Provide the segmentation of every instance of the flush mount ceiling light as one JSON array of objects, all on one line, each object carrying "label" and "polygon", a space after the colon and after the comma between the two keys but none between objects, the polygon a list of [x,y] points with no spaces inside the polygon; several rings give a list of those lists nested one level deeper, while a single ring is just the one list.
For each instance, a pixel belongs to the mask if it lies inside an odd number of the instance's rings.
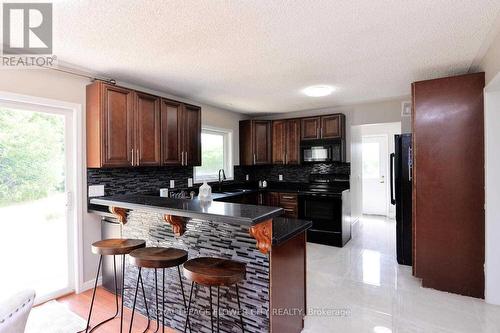
[{"label": "flush mount ceiling light", "polygon": [[328,85],[313,85],[315,86],[310,86],[303,89],[302,92],[306,95],[310,97],[321,97],[329,95],[336,90],[336,88],[332,86]]}]

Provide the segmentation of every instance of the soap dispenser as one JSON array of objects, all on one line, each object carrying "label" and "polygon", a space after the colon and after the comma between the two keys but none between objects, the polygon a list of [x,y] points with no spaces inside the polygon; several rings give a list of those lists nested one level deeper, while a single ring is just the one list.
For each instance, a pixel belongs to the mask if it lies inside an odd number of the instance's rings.
[{"label": "soap dispenser", "polygon": [[206,181],[200,186],[199,191],[199,200],[204,201],[211,201],[212,199],[212,190],[210,185],[208,185]]}]

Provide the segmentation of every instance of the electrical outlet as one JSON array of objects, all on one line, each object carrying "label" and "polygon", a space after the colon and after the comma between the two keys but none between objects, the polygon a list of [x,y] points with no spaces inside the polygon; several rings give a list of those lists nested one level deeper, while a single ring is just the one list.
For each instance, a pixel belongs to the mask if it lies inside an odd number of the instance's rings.
[{"label": "electrical outlet", "polygon": [[170,180],[170,188],[174,188],[175,186],[175,180]]},{"label": "electrical outlet", "polygon": [[279,177],[279,181],[283,181],[283,175],[280,174]]},{"label": "electrical outlet", "polygon": [[92,185],[88,187],[88,196],[91,197],[97,197],[104,196],[105,194],[105,189],[104,185]]}]

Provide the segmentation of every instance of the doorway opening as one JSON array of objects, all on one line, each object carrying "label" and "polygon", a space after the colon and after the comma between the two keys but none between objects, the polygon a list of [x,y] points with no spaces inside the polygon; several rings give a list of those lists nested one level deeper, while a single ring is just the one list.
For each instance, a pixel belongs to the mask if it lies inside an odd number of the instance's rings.
[{"label": "doorway opening", "polygon": [[0,93],[0,255],[3,265],[8,268],[8,273],[1,275],[1,286],[10,290],[35,289],[37,304],[75,290],[81,276],[79,263],[81,227],[80,201],[74,199],[76,191],[81,192],[78,161],[82,158],[77,158],[78,128],[76,131],[79,107],[68,103]]},{"label": "doorway opening", "polygon": [[394,135],[401,134],[401,122],[367,125],[362,125],[360,130],[361,140],[361,149],[362,201],[362,213],[366,215],[377,215],[384,216],[391,218],[395,218],[395,207],[391,204],[390,191],[390,154],[394,152]]}]

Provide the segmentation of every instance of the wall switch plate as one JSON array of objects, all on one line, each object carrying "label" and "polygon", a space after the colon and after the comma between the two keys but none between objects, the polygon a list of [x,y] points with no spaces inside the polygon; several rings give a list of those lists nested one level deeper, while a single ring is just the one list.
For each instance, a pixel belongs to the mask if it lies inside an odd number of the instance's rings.
[{"label": "wall switch plate", "polygon": [[189,188],[193,187],[193,178],[188,178],[188,186]]},{"label": "wall switch plate", "polygon": [[245,177],[246,181],[249,181],[249,176],[247,173]]},{"label": "wall switch plate", "polygon": [[170,188],[174,188],[175,186],[175,180],[170,180]]},{"label": "wall switch plate", "polygon": [[283,181],[283,175],[280,174],[279,177],[279,181]]},{"label": "wall switch plate", "polygon": [[104,196],[105,194],[105,189],[104,185],[92,185],[88,187],[88,196],[91,197],[97,197]]}]

